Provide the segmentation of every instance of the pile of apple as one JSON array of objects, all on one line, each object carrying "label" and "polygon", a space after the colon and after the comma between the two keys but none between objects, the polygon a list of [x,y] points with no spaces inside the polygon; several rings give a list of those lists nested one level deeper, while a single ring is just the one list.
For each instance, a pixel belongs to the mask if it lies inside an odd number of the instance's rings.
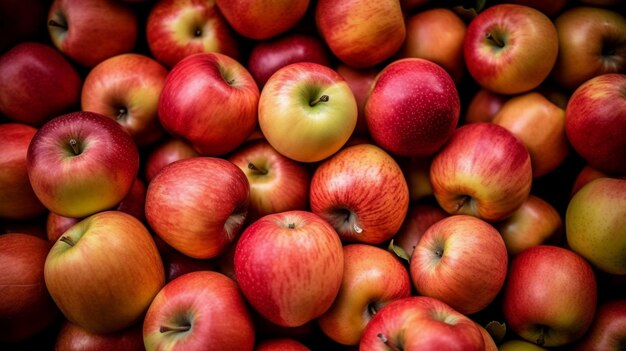
[{"label": "pile of apple", "polygon": [[0,5],[0,259],[0,350],[431,350],[626,350],[626,23],[623,0],[477,1],[472,8],[466,1],[389,0],[1,0]]}]

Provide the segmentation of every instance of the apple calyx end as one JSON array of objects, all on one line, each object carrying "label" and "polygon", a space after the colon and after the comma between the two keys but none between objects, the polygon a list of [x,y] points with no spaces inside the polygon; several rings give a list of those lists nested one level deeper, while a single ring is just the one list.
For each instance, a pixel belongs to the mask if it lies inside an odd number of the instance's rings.
[{"label": "apple calyx end", "polygon": [[323,95],[318,98],[309,102],[309,106],[313,107],[317,105],[318,103],[323,102],[328,102],[329,100],[329,96],[327,95]]},{"label": "apple calyx end", "polygon": [[254,163],[250,162],[249,161],[247,168],[248,166],[248,169],[252,170],[262,175],[266,175],[268,172],[266,169],[257,167]]},{"label": "apple calyx end", "polygon": [[161,333],[172,332],[185,332],[190,330],[192,325],[188,324],[184,324],[186,325],[174,326],[160,326],[159,331]]},{"label": "apple calyx end", "polygon": [[66,236],[61,236],[59,240],[67,244],[71,247],[75,246],[75,243],[70,237]]},{"label": "apple calyx end", "polygon": [[393,351],[402,351],[402,348],[401,348],[390,340],[387,336],[382,333],[378,333],[377,336],[381,341]]}]

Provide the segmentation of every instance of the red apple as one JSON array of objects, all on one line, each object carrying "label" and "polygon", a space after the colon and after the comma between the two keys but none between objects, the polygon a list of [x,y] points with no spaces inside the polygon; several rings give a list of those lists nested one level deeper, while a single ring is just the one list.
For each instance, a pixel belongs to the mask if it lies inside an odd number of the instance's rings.
[{"label": "red apple", "polygon": [[289,211],[265,216],[248,226],[242,234],[235,249],[234,266],[236,279],[246,299],[259,314],[273,323],[283,326],[294,327],[302,325],[318,317],[328,310],[339,291],[342,279],[344,259],[341,242],[335,230],[322,218],[310,212],[304,211]]},{"label": "red apple", "polygon": [[495,93],[481,87],[472,97],[467,106],[465,112],[463,119],[464,124],[474,123],[475,122],[491,122],[495,116],[509,98],[509,96]]},{"label": "red apple", "polygon": [[181,139],[172,137],[168,137],[149,151],[146,157],[144,168],[144,175],[147,183],[150,183],[153,178],[167,165],[176,161],[193,157],[200,156],[200,154],[187,142]]},{"label": "red apple", "polygon": [[310,351],[310,349],[303,344],[298,341],[294,339],[288,338],[270,338],[272,339],[267,339],[258,343],[254,350],[257,351]]},{"label": "red apple", "polygon": [[52,243],[56,242],[61,235],[76,223],[80,222],[81,218],[75,218],[63,216],[57,214],[53,212],[49,212],[46,221],[46,234],[48,241]]},{"label": "red apple", "polygon": [[591,181],[598,178],[604,177],[608,177],[610,176],[606,173],[598,170],[594,168],[588,164],[585,164],[576,176],[574,180],[570,194],[570,198],[579,190],[585,185]]},{"label": "red apple", "polygon": [[367,129],[367,124],[365,118],[365,104],[376,77],[380,71],[376,68],[356,69],[344,64],[340,64],[336,67],[336,71],[345,79],[352,91],[357,103],[357,120],[353,136],[367,136],[369,133]]},{"label": "red apple", "polygon": [[129,133],[115,121],[105,116],[91,112],[73,112],[53,119],[40,128],[31,141],[27,155],[28,176],[34,191],[41,202],[51,211],[64,216],[79,218],[113,207],[126,196],[137,176],[139,164],[139,155],[138,150]]},{"label": "red apple", "polygon": [[219,53],[199,53],[187,57],[174,66],[167,77],[159,99],[158,113],[161,124],[173,135],[187,140],[199,153],[209,156],[221,155],[232,151],[243,143],[253,131],[257,123],[257,108],[259,97],[259,90],[254,80],[245,67],[230,57]]},{"label": "red apple", "polygon": [[0,113],[13,121],[39,127],[50,119],[70,110],[79,104],[82,80],[77,71],[65,58],[59,51],[45,44],[36,42],[21,42],[0,56],[0,81],[6,83],[0,85]]},{"label": "red apple", "polygon": [[576,351],[595,350],[618,350],[622,349],[626,343],[626,299],[614,299],[599,303],[594,320],[588,332],[576,346]]},{"label": "red apple", "polygon": [[216,257],[236,238],[242,229],[249,204],[249,185],[246,175],[232,162],[220,158],[204,157],[195,157],[172,163],[164,168],[148,185],[145,208],[146,219],[156,234],[175,249],[188,256],[201,259]]},{"label": "red apple", "polygon": [[438,206],[426,203],[419,203],[409,207],[408,212],[401,227],[398,232],[394,235],[393,240],[395,245],[403,249],[406,253],[408,257],[410,257],[421,238],[428,228],[432,225],[448,216],[449,215]]},{"label": "red apple", "polygon": [[111,350],[122,351],[145,351],[144,347],[141,323],[137,323],[129,327],[117,332],[104,334],[91,333],[78,325],[68,321],[64,321],[61,325],[54,343],[55,351],[82,351],[86,350],[97,351],[107,351]]}]

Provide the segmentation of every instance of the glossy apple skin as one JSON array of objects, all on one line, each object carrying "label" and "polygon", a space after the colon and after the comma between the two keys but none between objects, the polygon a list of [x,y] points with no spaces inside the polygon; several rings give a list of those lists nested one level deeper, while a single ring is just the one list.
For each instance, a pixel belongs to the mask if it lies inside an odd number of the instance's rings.
[{"label": "glossy apple skin", "polygon": [[259,91],[254,80],[245,67],[230,57],[219,53],[199,53],[187,57],[179,62],[169,73],[159,99],[158,111],[160,123],[173,135],[184,139],[191,143],[198,152],[206,156],[221,155],[232,151],[243,143],[253,131],[257,124],[257,109],[259,98]]},{"label": "glossy apple skin", "polygon": [[[131,215],[118,211],[104,211],[88,217],[72,227],[61,236],[52,247],[45,261],[44,273],[46,285],[54,301],[67,319],[93,333],[111,333],[127,328],[140,320],[153,299],[165,282],[164,270],[160,255],[149,231],[141,222]],[[72,247],[68,241],[74,242]]]},{"label": "glossy apple skin", "polygon": [[165,67],[150,57],[141,54],[129,53],[115,56],[103,61],[90,70],[85,79],[81,95],[81,110],[96,112],[114,119],[124,127],[131,135],[139,147],[153,143],[163,136],[164,131],[159,122],[157,111],[158,102],[168,71]]},{"label": "glossy apple skin", "polygon": [[419,294],[439,299],[463,314],[472,314],[482,310],[494,300],[504,284],[507,272],[508,258],[505,244],[499,232],[490,224],[473,216],[463,215],[453,215],[445,218],[430,226],[424,233],[413,252],[410,261],[410,272],[412,281]]},{"label": "glossy apple skin", "polygon": [[353,92],[357,105],[357,112],[358,110],[357,120],[353,136],[361,136],[366,137],[370,134],[367,128],[367,124],[365,118],[365,105],[371,89],[376,78],[379,72],[379,68],[371,68],[357,69],[344,64],[339,64],[335,69],[346,81]]},{"label": "glossy apple skin", "polygon": [[296,327],[304,324],[318,317],[328,310],[339,291],[343,274],[344,257],[341,242],[335,230],[322,218],[308,211],[289,211],[280,213],[267,215],[248,226],[242,234],[235,249],[234,266],[236,279],[246,299],[259,314],[271,322],[281,326]]},{"label": "glossy apple skin", "polygon": [[410,257],[419,241],[427,229],[432,225],[448,216],[449,215],[438,206],[425,203],[418,203],[410,206],[401,228],[399,230],[393,237],[394,245],[401,247],[407,254]]},{"label": "glossy apple skin", "polygon": [[534,179],[553,171],[563,163],[568,155],[570,147],[565,130],[565,111],[537,92],[530,92],[513,97],[504,104],[493,120],[494,123],[506,128],[522,141],[527,148],[530,155]]},{"label": "glossy apple skin", "polygon": [[144,166],[144,176],[148,184],[161,170],[163,168],[173,162],[184,159],[200,156],[200,154],[187,142],[181,139],[173,137],[168,137],[148,151]]},{"label": "glossy apple skin", "polygon": [[395,61],[385,67],[377,77],[365,106],[365,116],[369,132],[373,140],[381,147],[394,155],[410,157],[422,157],[431,156],[444,145],[456,129],[460,114],[460,99],[454,82],[446,71],[438,65],[428,60],[416,58],[407,58]]},{"label": "glossy apple skin", "polygon": [[622,137],[626,134],[626,97],[624,93],[626,86],[626,74],[605,74],[593,78],[580,85],[571,96],[566,107],[566,119],[565,128],[568,139],[575,151],[593,167],[601,171],[608,173],[626,174],[626,138]]},{"label": "glossy apple skin", "polygon": [[[372,319],[366,328],[362,337],[359,350],[364,351],[386,351],[392,349],[389,344],[393,345],[400,350],[462,350],[466,351],[475,350],[484,350],[484,340],[480,330],[474,321],[439,300],[430,297],[420,296],[414,296],[394,301],[383,307]],[[388,344],[382,341],[387,338]]]},{"label": "glossy apple skin", "polygon": [[[356,124],[358,111],[355,98],[350,88],[343,78],[331,68],[311,62],[300,62],[285,66],[272,75],[262,90],[259,102],[258,117],[259,126],[267,141],[281,154],[300,162],[317,162],[329,157],[343,147],[353,132]],[[323,101],[322,96],[328,97],[327,101]]]},{"label": "glossy apple skin", "polygon": [[540,346],[550,347],[568,345],[582,337],[592,323],[596,309],[597,295],[597,286],[594,272],[589,264],[580,256],[568,249],[556,246],[540,245],[522,251],[511,261],[502,299],[502,311],[508,328],[519,336]]},{"label": "glossy apple skin", "polygon": [[495,124],[482,122],[469,124],[459,127],[448,143],[433,159],[430,170],[430,177],[434,195],[441,207],[450,214],[470,214],[489,221],[498,221],[507,218],[522,205],[529,195],[532,182],[532,171],[530,157],[524,144],[505,128]]},{"label": "glossy apple skin", "polygon": [[364,329],[374,315],[385,305],[395,300],[411,296],[411,284],[408,272],[401,262],[388,251],[372,245],[356,243],[343,246],[344,260],[344,271],[340,290],[330,309],[317,319],[321,330],[334,341],[344,345],[358,345]]},{"label": "glossy apple skin", "polygon": [[556,27],[559,34],[559,54],[552,73],[553,79],[562,87],[572,91],[588,80],[599,75],[614,73],[623,73],[626,68],[626,18],[617,11],[595,7],[578,5],[571,8],[560,14],[554,21]]},{"label": "glossy apple skin", "polygon": [[548,77],[556,61],[559,47],[557,31],[552,21],[543,13],[531,7],[513,4],[498,4],[484,10],[469,23],[464,42],[464,56],[468,71],[474,80],[482,87],[497,93],[506,94],[514,94],[528,91],[537,87]]},{"label": "glossy apple skin", "polygon": [[284,337],[282,338],[275,338],[267,339],[258,343],[255,348],[255,351],[309,351],[310,349],[306,346],[298,341],[294,339]]},{"label": "glossy apple skin", "polygon": [[[143,322],[143,333],[144,343],[147,351],[160,350],[207,350],[217,346],[220,350],[253,350],[255,339],[255,333],[250,313],[237,285],[233,280],[217,272],[205,271],[198,271],[185,274],[175,279],[164,286],[151,303]],[[187,330],[176,331],[175,327],[183,327]]]},{"label": "glossy apple skin", "polygon": [[[78,218],[85,217],[96,212],[111,208],[117,204],[126,196],[137,176],[139,165],[139,153],[137,147],[129,133],[115,121],[105,116],[91,112],[82,111],[67,114],[54,118],[39,129],[31,141],[27,154],[27,166],[29,178],[34,191],[41,202],[51,211],[64,216]],[[76,142],[77,151],[73,151],[72,141]]]},{"label": "glossy apple skin", "polygon": [[330,66],[329,57],[327,50],[320,38],[315,35],[294,33],[262,41],[257,42],[251,50],[249,55],[247,67],[261,90],[269,78],[274,73],[279,69],[290,64],[300,62],[311,62],[327,66]]},{"label": "glossy apple skin", "polygon": [[0,234],[0,343],[13,343],[28,339],[52,325],[56,320],[59,313],[46,288],[44,280],[44,264],[51,246],[46,240],[31,235],[19,233]]},{"label": "glossy apple skin", "polygon": [[287,31],[297,24],[305,14],[309,6],[309,0],[262,0],[256,1],[234,0],[216,0],[215,2],[232,28],[240,34],[248,38],[259,40],[271,38]]},{"label": "glossy apple skin", "polygon": [[566,236],[569,247],[591,262],[595,267],[607,273],[621,275],[626,274],[626,206],[626,179],[621,179],[604,177],[593,180],[581,188],[572,198],[568,204],[565,219]]},{"label": "glossy apple skin", "polygon": [[[48,17],[48,31],[53,44],[72,60],[83,66],[92,67],[104,60],[116,55],[133,51],[137,38],[139,29],[137,16],[132,8],[122,3],[112,0],[99,1],[67,0],[54,0],[49,8]],[[115,40],[106,40],[110,38],[115,38]]]},{"label": "glossy apple skin", "polygon": [[620,350],[626,341],[626,299],[614,299],[607,301],[601,302],[598,307],[594,320],[588,332],[576,346],[576,351],[593,350]]},{"label": "glossy apple skin", "polygon": [[244,172],[231,162],[221,158],[205,157],[195,157],[172,163],[163,169],[148,185],[145,210],[146,218],[154,232],[166,242],[180,252],[193,258],[204,259],[217,256],[238,236],[242,229],[249,205],[249,184]]},{"label": "glossy apple skin", "polygon": [[4,140],[0,146],[0,168],[2,171],[0,174],[0,218],[14,220],[30,219],[45,213],[46,209],[34,193],[28,177],[27,168],[27,151],[30,143],[37,130],[31,126],[19,123],[5,123],[0,125],[0,139]]},{"label": "glossy apple skin", "polygon": [[507,95],[497,94],[483,88],[480,88],[473,96],[469,102],[464,112],[463,121],[466,124],[477,122],[491,122],[502,107],[509,98]]},{"label": "glossy apple skin", "polygon": [[606,173],[598,170],[594,168],[588,164],[586,164],[581,168],[574,181],[570,194],[570,198],[579,190],[585,185],[591,181],[598,178],[605,177],[611,177]]},{"label": "glossy apple skin", "polygon": [[63,321],[59,330],[54,345],[54,351],[106,351],[110,350],[123,351],[145,351],[142,334],[141,323],[137,323],[123,330],[114,333],[102,334],[93,333],[86,330],[78,325],[67,321]]},{"label": "glossy apple skin", "polygon": [[4,115],[12,121],[39,127],[52,118],[68,111],[79,104],[82,79],[77,71],[58,50],[45,44],[36,42],[23,42],[14,46],[0,56],[0,81],[11,83],[0,85],[0,114]]},{"label": "glossy apple skin", "polygon": [[322,37],[332,52],[339,60],[348,65],[357,68],[371,67],[388,59],[399,50],[406,36],[406,31],[400,2],[396,0],[387,0],[372,2],[366,2],[359,0],[350,0],[338,2],[329,0],[319,0],[316,6],[314,15],[317,28]]},{"label": "glossy apple skin", "polygon": [[268,214],[293,210],[307,210],[309,202],[310,171],[303,164],[288,158],[279,153],[266,141],[261,140],[243,146],[229,156],[228,160],[240,168],[246,176],[250,185],[250,205],[246,221],[250,223]]},{"label": "glossy apple skin", "polygon": [[317,167],[311,179],[310,194],[310,206],[312,211],[326,220],[333,226],[343,241],[379,244],[391,238],[400,228],[408,210],[409,194],[408,187],[402,171],[396,161],[382,149],[372,144],[359,144],[345,148]]},{"label": "glossy apple skin", "polygon": [[150,10],[146,24],[146,38],[150,52],[155,59],[167,67],[171,68],[184,58],[193,54],[205,52],[218,52],[236,59],[239,57],[239,47],[234,33],[213,1],[191,0],[162,0],[156,2]]}]

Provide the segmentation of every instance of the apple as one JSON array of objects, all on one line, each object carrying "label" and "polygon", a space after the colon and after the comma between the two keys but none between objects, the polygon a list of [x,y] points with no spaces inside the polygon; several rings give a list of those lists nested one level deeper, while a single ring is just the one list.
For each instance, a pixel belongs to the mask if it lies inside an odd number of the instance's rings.
[{"label": "apple", "polygon": [[82,79],[77,71],[58,50],[43,43],[35,42],[23,42],[16,45],[0,56],[0,81],[7,83],[0,85],[0,113],[12,121],[39,127],[50,119],[70,110],[79,104]]},{"label": "apple", "polygon": [[310,0],[258,0],[254,1],[236,0],[215,0],[216,4],[232,28],[240,34],[245,37],[258,40],[271,38],[288,31],[292,28],[304,17],[309,5]]},{"label": "apple", "polygon": [[601,171],[608,173],[626,174],[626,124],[626,97],[624,93],[626,86],[626,74],[605,74],[593,78],[580,85],[570,97],[565,112],[565,128],[568,139],[575,151],[593,167]]},{"label": "apple", "polygon": [[391,238],[401,227],[409,206],[409,190],[401,169],[396,161],[382,149],[372,144],[359,144],[345,148],[318,166],[312,176],[310,188],[310,205],[312,212],[323,218],[332,225],[343,241],[379,244]]},{"label": "apple", "polygon": [[621,350],[626,344],[626,299],[614,299],[602,302],[598,306],[594,320],[588,332],[576,346],[576,351],[593,350]]},{"label": "apple", "polygon": [[407,214],[399,231],[395,234],[393,238],[395,246],[402,248],[409,258],[423,235],[430,226],[443,219],[449,215],[439,207],[439,206],[427,203],[417,203],[409,207]]},{"label": "apple", "polygon": [[144,146],[152,143],[161,138],[164,133],[163,129],[160,125],[157,113],[158,100],[168,72],[160,63],[145,55],[133,53],[128,53],[115,56],[103,61],[90,70],[85,79],[81,95],[81,110],[96,112],[114,119],[124,127],[131,135],[138,146]]},{"label": "apple", "polygon": [[365,137],[369,135],[365,118],[365,105],[372,86],[380,70],[376,68],[365,68],[361,69],[353,68],[345,64],[341,63],[334,68],[345,80],[351,89],[357,103],[357,120],[353,136],[360,136]]},{"label": "apple", "polygon": [[428,201],[433,197],[433,191],[430,182],[430,166],[432,161],[432,157],[411,157],[398,160],[401,162],[404,161],[401,165],[404,171],[410,193],[410,202],[413,203]]},{"label": "apple", "polygon": [[165,242],[164,240],[157,236],[154,236],[154,240],[158,249],[164,265],[166,283],[171,281],[178,277],[190,272],[201,271],[215,271],[216,265],[214,260],[210,259],[197,259],[187,256],[176,250]]},{"label": "apple", "polygon": [[139,164],[139,155],[138,150],[129,133],[115,121],[105,116],[91,112],[73,112],[52,119],[40,128],[33,137],[27,152],[27,171],[33,190],[41,202],[51,211],[64,216],[79,218],[110,208],[117,204],[126,196],[137,176]]},{"label": "apple", "polygon": [[39,0],[5,0],[0,3],[0,32],[4,33],[0,39],[0,52],[4,52],[19,43],[37,38],[41,33],[47,14],[47,3]]},{"label": "apple", "polygon": [[439,65],[447,71],[455,83],[460,83],[465,71],[463,51],[463,45],[467,26],[463,20],[451,9],[441,7],[419,11],[409,16],[406,20],[406,39],[399,53],[401,58],[413,57],[426,59]]},{"label": "apple", "polygon": [[626,179],[610,178],[603,177],[594,180],[583,186],[571,199],[568,204],[565,216],[565,224],[567,243],[571,249],[587,259],[593,266],[606,273],[622,275],[626,274],[626,205]]},{"label": "apple", "polygon": [[171,68],[184,58],[193,54],[207,52],[218,52],[238,60],[240,49],[234,33],[219,10],[214,1],[192,0],[158,0],[150,9],[146,21],[146,39],[149,50],[153,57],[167,67]]},{"label": "apple", "polygon": [[556,61],[559,48],[559,41],[557,31],[552,21],[543,13],[531,7],[514,4],[497,4],[486,9],[478,14],[468,25],[464,43],[464,56],[467,68],[473,79],[482,87],[496,93],[505,94],[515,94],[528,91],[537,87],[548,77]]},{"label": "apple", "polygon": [[0,300],[0,343],[14,343],[28,339],[54,324],[58,315],[58,311],[49,294],[44,281],[44,264],[51,246],[46,240],[31,235],[19,233],[0,234],[0,291],[2,292]]},{"label": "apple", "polygon": [[269,39],[256,42],[252,48],[249,55],[247,67],[261,90],[269,78],[274,73],[279,69],[290,64],[300,62],[311,62],[327,66],[330,65],[327,49],[318,36],[293,32],[289,34]]},{"label": "apple", "polygon": [[513,97],[505,103],[494,118],[492,122],[501,126],[510,131],[522,141],[528,150],[531,160],[532,173],[534,178],[543,176],[553,171],[564,162],[568,155],[570,147],[565,130],[565,111],[550,101],[543,95],[537,92],[529,92]]},{"label": "apple", "polygon": [[406,36],[406,30],[400,0],[385,0],[369,2],[362,0],[345,0],[340,2],[329,0],[318,0],[315,9],[315,22],[319,33],[332,52],[341,62],[356,68],[366,68],[379,64],[391,57],[401,48]]},{"label": "apple", "polygon": [[200,153],[206,156],[216,156],[231,152],[243,143],[253,131],[257,123],[257,107],[259,100],[259,90],[253,78],[244,66],[231,57],[218,53],[199,53],[188,56],[173,67],[167,77],[159,99],[158,108],[159,119],[164,128],[173,135],[185,139]]},{"label": "apple", "polygon": [[300,62],[288,65],[280,69],[270,77],[260,94],[258,110],[258,120],[261,131],[267,140],[279,153],[300,162],[315,162],[325,159],[338,151],[350,137],[355,127],[358,113],[355,97],[345,80],[334,70],[326,66],[309,62]]},{"label": "apple", "polygon": [[46,259],[44,270],[45,283],[52,298],[65,317],[70,321],[93,333],[107,333],[116,332],[129,327],[140,320],[155,296],[164,284],[165,279],[162,261],[156,246],[148,229],[134,217],[121,211],[103,211],[88,217],[66,231],[53,245]]},{"label": "apple", "polygon": [[609,9],[580,5],[570,7],[553,20],[558,33],[559,45],[559,54],[552,73],[552,77],[555,82],[564,88],[572,91],[585,82],[596,76],[609,73],[623,73],[626,68],[625,52],[626,48],[626,18],[620,12]]},{"label": "apple", "polygon": [[341,241],[332,226],[322,218],[309,211],[287,211],[265,216],[251,224],[244,230],[236,246],[234,260],[235,277],[246,299],[259,314],[271,322],[281,326],[294,327],[300,326],[318,317],[328,310],[339,292],[343,274],[344,259]]},{"label": "apple", "polygon": [[0,125],[0,139],[4,140],[0,146],[0,168],[2,171],[0,174],[0,219],[22,220],[36,217],[45,213],[46,209],[36,196],[29,181],[27,170],[27,152],[30,143],[37,130],[31,126],[19,123],[5,123]]},{"label": "apple", "polygon": [[141,323],[137,323],[129,327],[114,333],[100,334],[90,332],[78,325],[66,320],[61,323],[54,345],[55,351],[80,351],[84,350],[99,351],[106,351],[110,350],[123,351],[145,351],[142,334]]},{"label": "apple", "polygon": [[148,184],[164,167],[175,161],[200,156],[200,155],[187,141],[174,137],[166,137],[163,141],[159,143],[147,152],[144,167],[144,176]]},{"label": "apple", "polygon": [[243,171],[231,162],[224,159],[211,157],[195,157],[174,162],[162,169],[148,185],[145,207],[146,220],[155,233],[167,243],[180,252],[193,258],[204,259],[216,257],[238,236],[243,227],[249,205],[249,183]]},{"label": "apple", "polygon": [[309,193],[310,177],[309,170],[302,164],[286,157],[279,153],[266,141],[262,140],[244,145],[230,155],[227,159],[240,168],[246,176],[250,185],[250,204],[247,218],[248,224],[267,214],[295,210],[307,210],[309,202]]},{"label": "apple", "polygon": [[398,156],[417,157],[431,156],[445,144],[456,129],[460,114],[460,99],[454,82],[450,76],[442,67],[428,60],[417,58],[408,58],[395,61],[385,67],[376,78],[365,106],[365,116],[369,132],[373,140],[386,151]]},{"label": "apple", "polygon": [[591,324],[596,310],[597,294],[597,285],[593,269],[585,259],[568,249],[557,246],[540,245],[526,249],[513,258],[510,264],[502,299],[502,310],[508,328],[517,335],[540,346],[551,347],[569,345],[582,337]]},{"label": "apple", "polygon": [[427,229],[417,244],[410,258],[410,273],[413,284],[419,294],[439,299],[463,314],[472,314],[482,310],[494,301],[504,284],[507,273],[508,258],[506,246],[499,232],[490,224],[478,218],[467,215],[453,215],[436,222]]},{"label": "apple", "polygon": [[47,25],[51,41],[57,48],[72,60],[85,67],[92,67],[104,60],[116,55],[133,51],[139,31],[137,16],[132,8],[126,4],[113,0],[92,1],[76,0],[54,0],[49,8]]},{"label": "apple", "polygon": [[250,313],[237,285],[233,280],[217,272],[205,271],[198,271],[185,274],[169,282],[161,289],[152,302],[145,316],[143,324],[143,336],[146,351],[159,350],[206,350],[210,349],[231,350],[253,350],[255,339],[255,333]]},{"label": "apple", "polygon": [[477,122],[491,122],[495,116],[510,97],[509,96],[495,93],[483,88],[479,88],[471,98],[464,112],[463,123],[466,124]]},{"label": "apple", "polygon": [[570,198],[579,190],[585,185],[591,181],[598,178],[605,177],[611,177],[606,173],[598,170],[594,168],[588,164],[585,164],[579,171],[574,180],[570,194]]},{"label": "apple", "polygon": [[548,350],[535,344],[525,340],[516,339],[512,339],[504,342],[500,344],[498,350],[501,351],[546,351]]},{"label": "apple", "polygon": [[411,296],[411,282],[406,268],[393,254],[386,250],[372,245],[356,243],[345,245],[343,249],[344,261],[343,276],[339,292],[332,305],[324,314],[316,318],[323,333],[336,342],[345,345],[358,345],[364,329],[374,315],[385,305],[395,300]]},{"label": "apple", "polygon": [[365,351],[410,350],[458,350],[468,351],[485,349],[483,336],[477,324],[468,317],[462,314],[443,302],[434,298],[423,296],[413,296],[393,301],[386,305],[374,316],[366,327],[360,342],[360,350]]},{"label": "apple", "polygon": [[518,210],[514,212],[512,216],[502,221],[495,224],[505,243],[509,255],[513,256],[518,254],[524,250],[531,247],[543,244],[559,244],[563,236],[563,222],[560,214],[552,204],[538,196],[531,194]]},{"label": "apple", "polygon": [[496,124],[483,122],[469,124],[459,127],[446,146],[435,155],[430,168],[430,177],[434,195],[441,207],[450,214],[470,214],[488,221],[500,221],[512,215],[526,200],[530,193],[532,182],[532,171],[530,157],[524,144],[508,130]]},{"label": "apple", "polygon": [[311,351],[308,347],[296,340],[291,338],[281,337],[283,338],[275,338],[267,339],[262,341],[257,344],[254,350],[257,351]]}]

